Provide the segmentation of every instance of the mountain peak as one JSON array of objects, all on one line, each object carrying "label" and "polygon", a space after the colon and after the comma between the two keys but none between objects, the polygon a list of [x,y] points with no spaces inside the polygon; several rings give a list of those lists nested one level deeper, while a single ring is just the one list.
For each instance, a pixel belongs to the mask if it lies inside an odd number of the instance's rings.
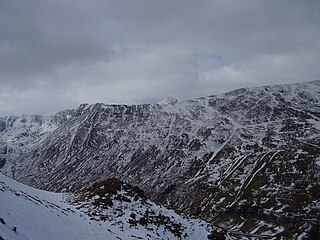
[{"label": "mountain peak", "polygon": [[159,102],[158,104],[163,105],[174,105],[178,103],[179,102],[181,101],[176,98],[172,96],[169,96]]}]

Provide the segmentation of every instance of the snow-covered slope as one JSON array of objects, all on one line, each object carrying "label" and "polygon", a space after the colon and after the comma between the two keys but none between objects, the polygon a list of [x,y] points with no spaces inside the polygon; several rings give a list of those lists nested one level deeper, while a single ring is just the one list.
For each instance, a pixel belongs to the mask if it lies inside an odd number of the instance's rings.
[{"label": "snow-covered slope", "polygon": [[14,176],[16,164],[16,160],[28,150],[36,147],[40,144],[41,140],[46,138],[49,134],[57,128],[74,115],[75,110],[67,110],[54,114],[45,116],[37,115],[29,115],[0,117],[0,167],[1,171],[5,173],[9,176]]},{"label": "snow-covered slope", "polygon": [[55,193],[38,190],[24,185],[6,177],[0,173],[0,226],[0,239],[9,240],[51,240],[82,240],[94,239],[98,240],[127,239],[207,239],[209,228],[205,222],[197,220],[189,220],[179,216],[171,210],[166,209],[155,204],[144,197],[142,192],[115,179],[108,180],[102,183],[97,183],[91,187],[75,194]]},{"label": "snow-covered slope", "polygon": [[[5,224],[0,223],[0,236],[6,240],[13,240],[17,239],[22,240],[65,239],[118,239],[101,226],[80,216],[79,212],[76,212],[74,207],[64,202],[65,194],[53,193],[37,190],[18,183],[6,177],[0,173],[0,217],[4,220]],[[16,232],[12,230],[15,226],[17,228]]]},{"label": "snow-covered slope", "polygon": [[14,166],[14,177],[24,183],[48,190],[61,191],[77,190],[99,179],[117,177],[140,187],[153,199],[189,214],[202,217],[214,224],[230,230],[228,231],[268,235],[287,234],[292,237],[301,234],[319,222],[320,176],[319,152],[320,146],[320,80],[306,83],[239,89],[228,93],[180,102],[171,98],[159,104],[125,105],[86,104],[72,111],[72,116],[58,124],[55,129],[35,138],[29,137],[31,142],[37,139],[37,143],[23,148],[17,159],[11,155],[20,147],[18,138],[15,145],[6,143],[12,128],[7,125],[0,133],[2,148],[6,149],[1,156],[7,162],[3,169],[7,170],[10,163]]}]

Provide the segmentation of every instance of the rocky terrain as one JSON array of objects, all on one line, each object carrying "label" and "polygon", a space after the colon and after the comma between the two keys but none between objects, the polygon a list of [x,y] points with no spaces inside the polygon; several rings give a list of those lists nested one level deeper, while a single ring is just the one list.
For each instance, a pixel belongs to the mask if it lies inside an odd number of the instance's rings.
[{"label": "rocky terrain", "polygon": [[320,183],[320,80],[306,83],[240,89],[223,94],[184,101],[169,98],[157,104],[131,105],[107,105],[99,103],[91,105],[84,104],[77,109],[65,111],[47,116],[13,116],[0,118],[0,163],[1,171],[24,183],[38,188],[55,191],[76,191],[100,179],[115,177],[142,188],[148,197],[186,214],[202,218],[225,231],[241,238],[259,236],[263,238],[282,237],[290,239],[319,231]]},{"label": "rocky terrain", "polygon": [[154,203],[145,197],[141,190],[116,179],[109,179],[95,183],[91,186],[75,193],[55,193],[38,190],[24,185],[6,177],[0,173],[0,239],[9,240],[38,240],[49,239],[83,240],[94,239],[98,240],[113,239],[123,240],[132,239],[160,240],[167,239],[183,239],[187,240],[197,239],[206,240],[211,227],[203,221],[184,218],[167,209]]}]

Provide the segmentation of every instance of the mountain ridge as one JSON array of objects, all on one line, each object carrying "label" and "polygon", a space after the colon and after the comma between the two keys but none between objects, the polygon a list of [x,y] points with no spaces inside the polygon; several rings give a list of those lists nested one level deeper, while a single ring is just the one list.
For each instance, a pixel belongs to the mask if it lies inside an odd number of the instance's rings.
[{"label": "mountain ridge", "polygon": [[[245,232],[251,232],[258,227],[257,233],[265,233],[264,227],[272,231],[280,224],[282,230],[290,229],[297,219],[312,216],[312,222],[318,221],[319,198],[318,193],[320,176],[316,173],[319,168],[320,124],[320,80],[303,83],[238,89],[227,93],[178,102],[173,105],[146,104],[136,105],[107,105],[100,103],[89,105],[82,105],[77,109],[69,110],[68,115],[61,111],[53,128],[43,136],[39,130],[34,136],[34,143],[25,147],[19,145],[25,137],[21,136],[27,127],[22,127],[17,135],[9,129],[0,131],[0,138],[14,139],[11,152],[7,150],[1,157],[10,162],[10,158],[15,160],[12,166],[5,164],[1,171],[9,173],[14,168],[13,175],[16,179],[40,188],[58,191],[76,190],[101,178],[116,177],[141,187],[152,199],[194,216],[201,217],[212,223],[224,226],[228,222],[233,222],[229,227]],[[308,222],[295,226],[297,232],[305,231],[311,226]],[[10,148],[6,141],[2,140],[1,148]]]}]

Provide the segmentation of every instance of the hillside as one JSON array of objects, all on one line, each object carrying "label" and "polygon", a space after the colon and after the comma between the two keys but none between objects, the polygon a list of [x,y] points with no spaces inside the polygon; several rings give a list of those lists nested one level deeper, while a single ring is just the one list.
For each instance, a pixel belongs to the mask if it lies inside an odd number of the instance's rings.
[{"label": "hillside", "polygon": [[211,228],[204,222],[196,220],[190,220],[179,216],[173,212],[155,204],[146,198],[141,191],[115,179],[110,179],[104,182],[96,183],[91,187],[76,193],[55,193],[43,191],[28,187],[4,176],[0,172],[0,239],[9,240],[37,240],[50,239],[54,240],[61,239],[71,240],[106,239],[153,239],[207,239],[208,232]]},{"label": "hillside", "polygon": [[213,224],[227,229],[229,232],[255,234],[268,237],[282,235],[290,238],[302,235],[319,224],[320,174],[320,80],[306,83],[240,89],[220,95],[206,97],[179,102],[171,98],[158,104],[130,105],[107,105],[99,103],[91,105],[84,104],[77,109],[65,111],[47,117],[39,116],[41,121],[32,120],[36,116],[4,117],[0,118],[0,142],[2,171],[20,181],[38,188],[55,191],[76,191],[100,179],[115,177],[133,184],[144,190],[147,196],[154,200],[193,216],[200,217]]}]

